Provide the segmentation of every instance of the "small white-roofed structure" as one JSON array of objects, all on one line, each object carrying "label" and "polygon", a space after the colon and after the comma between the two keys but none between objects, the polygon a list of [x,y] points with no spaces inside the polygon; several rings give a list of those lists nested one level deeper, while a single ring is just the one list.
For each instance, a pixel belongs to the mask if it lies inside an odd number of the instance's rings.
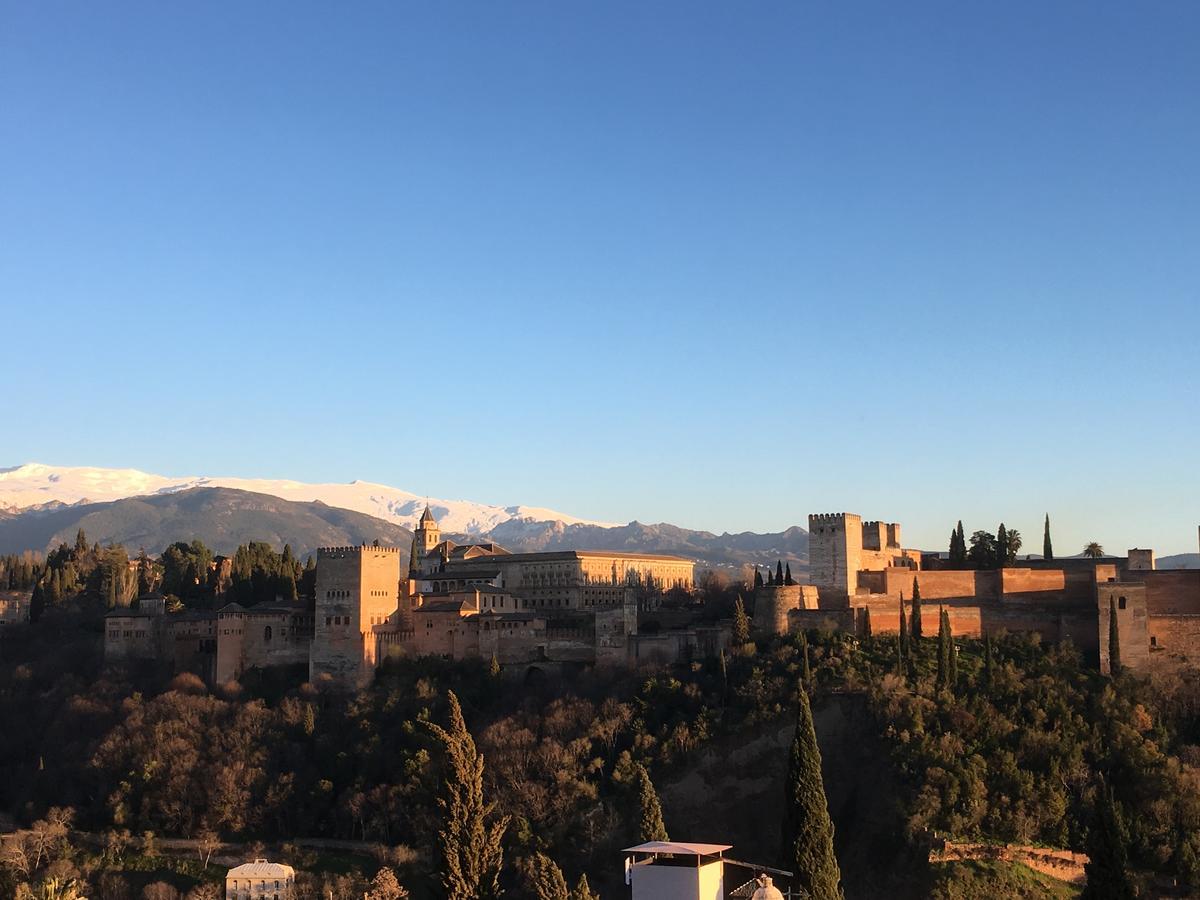
[{"label": "small white-roofed structure", "polygon": [[632,888],[632,900],[725,900],[723,855],[732,845],[663,841],[653,841],[626,849],[626,881]]},{"label": "small white-roofed structure", "polygon": [[295,872],[292,867],[284,864],[271,862],[260,858],[229,870],[226,877],[226,900],[290,900],[294,895]]}]

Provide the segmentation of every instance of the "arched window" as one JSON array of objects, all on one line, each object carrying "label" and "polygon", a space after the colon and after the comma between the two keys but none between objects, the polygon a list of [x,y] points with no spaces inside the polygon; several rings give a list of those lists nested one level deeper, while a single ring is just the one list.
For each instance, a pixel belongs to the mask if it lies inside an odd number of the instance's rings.
[{"label": "arched window", "polygon": [[264,642],[269,642],[272,638],[272,627],[268,625],[264,627],[264,631],[263,636]]},{"label": "arched window", "polygon": [[1118,606],[1119,609],[1125,609],[1127,604],[1127,598],[1123,596],[1119,597]]}]

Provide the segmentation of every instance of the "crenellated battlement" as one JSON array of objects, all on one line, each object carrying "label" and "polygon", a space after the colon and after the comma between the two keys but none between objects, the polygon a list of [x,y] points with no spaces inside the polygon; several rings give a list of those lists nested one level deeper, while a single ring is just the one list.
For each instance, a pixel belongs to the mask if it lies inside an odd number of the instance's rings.
[{"label": "crenellated battlement", "polygon": [[323,557],[336,558],[344,558],[350,555],[359,555],[365,551],[370,551],[399,554],[401,548],[390,546],[367,544],[353,546],[319,547],[317,551],[318,560]]},{"label": "crenellated battlement", "polygon": [[810,524],[840,524],[844,525],[847,519],[851,514],[841,512],[839,513],[832,513],[810,514],[809,519]]}]

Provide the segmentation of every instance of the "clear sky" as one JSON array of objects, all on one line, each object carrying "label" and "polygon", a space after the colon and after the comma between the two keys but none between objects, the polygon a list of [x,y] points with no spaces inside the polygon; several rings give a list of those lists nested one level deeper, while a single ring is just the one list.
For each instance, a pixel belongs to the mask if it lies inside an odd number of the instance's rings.
[{"label": "clear sky", "polygon": [[379,481],[434,496],[544,505],[596,519],[661,521],[716,530],[777,530],[825,510],[905,522],[907,544],[941,547],[958,517],[968,529],[1015,525],[1039,551],[1042,513],[1051,512],[1060,555],[1094,538],[1111,550],[1152,545],[1162,553],[1196,550],[1200,276],[1200,3],[1187,2],[789,3],[29,3],[0,0],[0,373],[5,404],[0,462],[133,467],[161,473]]}]

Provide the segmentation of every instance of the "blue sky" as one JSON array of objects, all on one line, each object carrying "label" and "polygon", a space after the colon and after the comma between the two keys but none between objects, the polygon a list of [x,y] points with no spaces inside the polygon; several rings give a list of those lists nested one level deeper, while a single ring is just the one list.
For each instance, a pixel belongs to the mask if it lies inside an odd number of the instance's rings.
[{"label": "blue sky", "polygon": [[775,530],[836,509],[904,522],[910,544],[940,547],[958,517],[972,530],[1006,521],[1038,548],[1042,513],[1051,512],[1060,554],[1094,538],[1113,550],[1148,544],[1164,552],[1194,550],[1200,510],[1197,325],[1200,266],[1200,5],[1193,3],[690,3],[28,4],[0,2],[0,372],[8,408],[0,461],[138,467],[149,471],[385,482],[435,496],[545,505],[597,519],[662,521],[717,530]]}]

